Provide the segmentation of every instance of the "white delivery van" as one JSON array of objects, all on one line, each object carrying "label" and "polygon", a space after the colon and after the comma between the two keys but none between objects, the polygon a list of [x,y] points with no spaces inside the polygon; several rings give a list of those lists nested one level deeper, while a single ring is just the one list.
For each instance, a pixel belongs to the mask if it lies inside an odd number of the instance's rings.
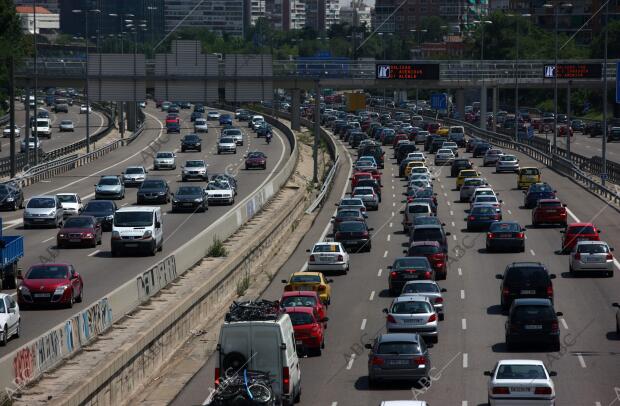
[{"label": "white delivery van", "polygon": [[[36,132],[38,137],[44,137],[51,138],[52,134],[51,125],[51,120],[47,118],[36,118]],[[31,128],[31,134],[35,133],[34,124]]]},{"label": "white delivery van", "polygon": [[140,206],[134,206],[132,207],[124,207],[116,211],[114,216],[111,239],[111,250],[112,256],[117,256],[124,251],[135,251],[139,250],[154,256],[157,250],[161,251],[163,248],[163,221],[160,207]]},{"label": "white delivery van", "polygon": [[[268,373],[272,381],[272,390],[278,404],[291,405],[299,401],[301,393],[301,373],[299,360],[296,349],[293,325],[289,315],[280,311],[278,302],[258,301],[260,302],[245,302],[232,305],[224,323],[221,328],[217,348],[219,358],[215,371],[215,382],[216,388],[229,377],[235,374],[243,374],[244,369]],[[256,303],[272,303],[277,311],[269,317],[250,318],[244,317],[249,313],[243,312],[239,313],[234,311],[235,305],[239,309],[254,305]]]}]

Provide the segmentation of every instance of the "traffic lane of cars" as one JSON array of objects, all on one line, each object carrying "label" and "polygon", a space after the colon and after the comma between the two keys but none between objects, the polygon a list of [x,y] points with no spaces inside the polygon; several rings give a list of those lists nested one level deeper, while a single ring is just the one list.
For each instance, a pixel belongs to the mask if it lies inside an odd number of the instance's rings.
[{"label": "traffic lane of cars", "polygon": [[[602,136],[592,137],[579,133],[574,133],[574,135],[571,139],[571,151],[578,154],[588,157],[597,156],[601,156],[602,146]],[[616,141],[606,143],[608,158],[616,162],[620,162],[620,143]],[[566,137],[557,137],[557,143],[560,148],[566,149]],[[549,133],[547,137],[552,143],[553,134]],[[545,138],[544,133],[537,133],[538,137]]]},{"label": "traffic lane of cars", "polygon": [[[109,249],[110,235],[107,231],[103,237],[103,244],[95,249],[81,248],[54,250],[57,229],[15,230],[25,236],[26,244],[25,251],[27,255],[21,263],[24,270],[34,263],[43,262],[71,262],[83,276],[85,283],[85,298],[83,304],[77,304],[73,310],[59,310],[51,318],[46,310],[25,312],[28,321],[23,324],[22,336],[28,338],[35,336],[65,319],[79,309],[87,306],[93,301],[104,295],[168,254],[204,229],[209,224],[230,210],[230,206],[213,206],[205,213],[170,213],[170,203],[162,208],[166,216],[164,223],[164,252],[156,257],[133,257],[111,258]],[[243,160],[232,160],[227,156],[218,156],[207,150],[202,154],[194,153],[178,154],[190,158],[199,156],[211,162],[211,173],[230,171],[236,170],[229,165],[234,164],[241,169],[238,175],[239,185],[237,202],[256,189],[261,182],[285,163],[290,149],[284,136],[277,132],[277,141],[263,149],[273,158],[268,164],[267,171],[251,171],[252,176],[246,176],[246,171],[242,169]],[[175,171],[154,171],[150,173],[154,177],[167,172],[172,192],[181,184],[205,184],[201,182],[180,182],[180,167]],[[125,199],[116,201],[119,207],[130,204],[135,204],[135,188],[128,188]],[[9,342],[8,350],[23,343],[22,339]],[[210,147],[215,143],[214,137],[210,137],[208,143]],[[113,265],[130,262],[131,267]],[[256,140],[252,139],[247,145],[253,145]],[[193,221],[197,218],[203,221]]]}]

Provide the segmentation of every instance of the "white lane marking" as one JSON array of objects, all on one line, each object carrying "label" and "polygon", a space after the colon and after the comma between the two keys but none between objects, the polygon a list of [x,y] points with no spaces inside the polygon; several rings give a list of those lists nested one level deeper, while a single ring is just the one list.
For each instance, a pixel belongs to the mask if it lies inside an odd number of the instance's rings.
[{"label": "white lane marking", "polygon": [[375,291],[372,291],[369,298],[369,301],[373,301],[375,295]]},{"label": "white lane marking", "polygon": [[390,229],[391,228],[393,227],[393,223],[391,221],[389,224]]},{"label": "white lane marking", "polygon": [[463,399],[461,406],[468,406],[468,401],[464,400]]},{"label": "white lane marking", "polygon": [[167,214],[167,212],[165,212],[164,211],[163,216],[166,216]]},{"label": "white lane marking", "polygon": [[389,233],[387,236],[387,241],[389,242],[391,240],[391,236]]},{"label": "white lane marking", "polygon": [[[566,210],[569,216],[573,218],[574,222],[578,223],[582,222],[579,219],[570,209],[566,208]],[[620,269],[620,263],[614,256],[614,258],[613,262],[617,269]]]},{"label": "white lane marking", "polygon": [[349,370],[351,369],[356,356],[356,355],[357,354],[353,353],[350,358],[347,364],[346,369]]},{"label": "white lane marking", "polygon": [[90,257],[94,256],[100,252],[100,250],[96,250],[91,253],[87,255]]},{"label": "white lane marking", "polygon": [[452,228],[453,227],[455,227],[455,223],[453,220],[451,223]]},{"label": "white lane marking", "polygon": [[568,330],[569,329],[567,324],[564,318],[560,318],[560,322],[561,322],[564,328],[564,329]]},{"label": "white lane marking", "polygon": [[393,207],[397,206],[396,205],[396,202],[393,202]]},{"label": "white lane marking", "polygon": [[535,256],[536,255],[534,250],[532,249],[530,249],[530,252],[532,256]]},{"label": "white lane marking", "polygon": [[459,276],[462,276],[462,267],[461,269],[459,266],[458,271]]},{"label": "white lane marking", "polygon": [[380,277],[382,273],[382,269],[380,268],[378,271],[378,272],[377,276]]},{"label": "white lane marking", "polygon": [[365,317],[362,321],[360,329],[363,330],[364,330],[366,325],[367,320]]},{"label": "white lane marking", "polygon": [[440,185],[442,189],[444,189],[444,185],[442,184]]},{"label": "white lane marking", "polygon": [[450,215],[453,216],[454,214],[454,213],[451,209],[450,211]]},{"label": "white lane marking", "polygon": [[444,197],[447,197],[447,193],[444,192]]},{"label": "white lane marking", "polygon": [[45,243],[50,241],[54,239],[56,237],[52,236],[54,237],[51,237],[47,239],[42,241],[41,243]]},{"label": "white lane marking", "polygon": [[452,236],[454,241],[458,240],[457,239],[457,236],[455,235]]},{"label": "white lane marking", "polygon": [[584,359],[582,355],[580,354],[578,354],[577,358],[578,358],[580,365],[582,368],[586,368],[587,367]]},{"label": "white lane marking", "polygon": [[508,214],[512,214],[511,210],[507,209],[509,210],[507,210]]},{"label": "white lane marking", "polygon": [[467,329],[467,325],[466,318],[463,318],[462,321],[462,329],[465,330]]},{"label": "white lane marking", "polygon": [[463,299],[464,301],[465,297],[465,290],[460,290],[460,295],[461,299]]},{"label": "white lane marking", "polygon": [[121,204],[121,207],[123,207],[129,204],[128,202]]},{"label": "white lane marking", "polygon": [[395,196],[397,195],[393,194],[393,198],[397,197]]},{"label": "white lane marking", "polygon": [[391,215],[393,218],[395,215],[395,214],[392,210]]},{"label": "white lane marking", "polygon": [[395,188],[395,186],[393,184],[392,187],[393,191]]},{"label": "white lane marking", "polygon": [[602,406],[601,402],[597,401],[596,403],[595,401],[595,406]]},{"label": "white lane marking", "polygon": [[331,403],[331,406],[337,406],[338,404],[339,403],[335,401]]},{"label": "white lane marking", "polygon": [[467,353],[463,353],[463,368],[468,368],[468,355]]},{"label": "white lane marking", "polygon": [[448,206],[452,206],[451,205],[450,201],[448,201],[446,202]]},{"label": "white lane marking", "polygon": [[388,253],[387,249],[384,253],[383,257],[386,258],[388,254]]}]

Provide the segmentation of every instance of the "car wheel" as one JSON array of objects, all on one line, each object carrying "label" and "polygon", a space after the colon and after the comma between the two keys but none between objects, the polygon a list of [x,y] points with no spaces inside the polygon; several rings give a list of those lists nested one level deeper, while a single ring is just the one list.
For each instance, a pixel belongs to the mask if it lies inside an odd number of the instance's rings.
[{"label": "car wheel", "polygon": [[612,277],[614,276],[614,272],[612,271],[607,271],[606,274],[607,277]]},{"label": "car wheel", "polygon": [[505,341],[506,350],[511,351],[514,347],[514,345],[510,339],[506,336]]},{"label": "car wheel", "polygon": [[373,388],[377,386],[377,381],[376,379],[369,376],[368,377],[368,384],[370,388]]},{"label": "car wheel", "polygon": [[435,337],[431,337],[431,343],[436,344],[437,344],[439,340],[438,336],[433,336]]},{"label": "car wheel", "polygon": [[82,287],[79,295],[76,299],[76,302],[80,303],[83,302],[83,286]]},{"label": "car wheel", "polygon": [[155,256],[156,254],[157,248],[155,243],[153,243],[151,248],[149,250],[149,255],[151,256]]},{"label": "car wheel", "polygon": [[19,319],[17,323],[17,327],[15,332],[14,335],[15,338],[19,338],[21,334],[21,319]]},{"label": "car wheel", "polygon": [[0,338],[0,346],[6,346],[8,341],[8,326],[6,325],[5,324],[4,329]]},{"label": "car wheel", "polygon": [[118,250],[113,248],[111,248],[111,256],[113,257],[117,257],[118,255]]},{"label": "car wheel", "polygon": [[439,313],[439,321],[444,321],[445,318],[444,313]]},{"label": "car wheel", "polygon": [[186,182],[188,180],[184,177],[182,177],[182,182]]},{"label": "car wheel", "polygon": [[91,246],[91,248],[96,248],[97,244],[98,245],[96,237],[95,238],[92,243]]},{"label": "car wheel", "polygon": [[73,292],[71,292],[71,295],[68,303],[67,304],[67,308],[73,308],[74,302],[75,304],[75,299],[73,295]]},{"label": "car wheel", "polygon": [[559,339],[552,344],[552,348],[550,349],[554,352],[556,352],[560,351],[561,347]]},{"label": "car wheel", "polygon": [[246,164],[245,169],[247,171],[249,169],[247,165]]}]

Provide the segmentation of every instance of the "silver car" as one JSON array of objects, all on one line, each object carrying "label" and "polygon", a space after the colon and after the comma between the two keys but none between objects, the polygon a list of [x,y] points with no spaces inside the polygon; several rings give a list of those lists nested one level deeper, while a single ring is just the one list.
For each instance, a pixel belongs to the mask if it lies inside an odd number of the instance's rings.
[{"label": "silver car", "polygon": [[74,130],[74,123],[70,120],[62,120],[59,125],[59,129],[61,133],[62,132],[68,131],[73,132]]},{"label": "silver car", "polygon": [[494,165],[495,165],[498,160],[502,155],[503,157],[503,153],[500,149],[492,148],[488,150],[487,150],[483,158],[483,166]]},{"label": "silver car", "polygon": [[207,172],[207,163],[203,160],[188,160],[182,168],[182,181],[184,182],[190,179],[197,179],[205,181],[208,181],[209,179]]},{"label": "silver car", "polygon": [[55,195],[39,195],[29,199],[23,213],[23,225],[25,229],[35,226],[52,226],[57,228],[61,226],[64,216],[64,210],[60,200]]},{"label": "silver car", "polygon": [[361,211],[364,215],[366,213],[367,209],[364,202],[363,202],[361,198],[344,198],[338,203],[336,203],[336,206],[338,206],[338,210],[345,209],[357,209]]},{"label": "silver car", "polygon": [[[3,137],[10,137],[11,132],[11,128],[10,125],[7,125],[3,130]],[[14,128],[15,137],[20,137],[20,131],[21,131],[19,126],[15,125]]]},{"label": "silver car", "polygon": [[235,141],[237,145],[242,146],[243,146],[244,143],[243,138],[243,134],[241,130],[237,128],[231,128],[227,129],[224,129],[221,134],[221,137],[232,137]]},{"label": "silver car", "polygon": [[435,158],[434,163],[436,166],[441,165],[445,165],[450,163],[455,159],[455,155],[451,149],[443,148],[437,151]]},{"label": "silver car", "polygon": [[194,131],[195,133],[208,132],[208,123],[206,119],[204,118],[196,118],[194,122]]},{"label": "silver car", "polygon": [[[28,148],[30,151],[34,151],[35,147],[40,150],[42,149],[41,144],[41,140],[37,139],[31,135],[28,139]],[[26,151],[26,139],[23,139],[20,144],[20,152],[25,153]]]},{"label": "silver car", "polygon": [[123,199],[125,196],[125,188],[123,183],[120,177],[112,175],[113,176],[102,176],[99,181],[95,186],[95,199]]},{"label": "silver car", "polygon": [[127,168],[122,174],[122,178],[123,182],[126,186],[139,186],[145,179],[148,172],[143,166],[131,166]]},{"label": "silver car", "polygon": [[460,202],[469,202],[471,197],[476,189],[476,188],[488,185],[484,178],[465,178],[463,185],[460,190],[460,197],[459,195]]},{"label": "silver car", "polygon": [[441,293],[448,291],[444,288],[440,288],[436,281],[428,280],[416,280],[406,282],[401,293],[401,296],[410,295],[417,295],[427,297],[432,304],[439,317],[440,322],[444,320],[444,301]]},{"label": "silver car", "polygon": [[604,272],[608,276],[613,276],[614,270],[614,258],[612,253],[613,249],[609,247],[607,243],[603,241],[578,241],[571,252],[569,262],[569,270],[572,274],[578,272]]},{"label": "silver car", "polygon": [[417,333],[435,343],[438,342],[438,316],[433,305],[427,297],[419,295],[408,295],[395,298],[389,308],[382,309],[386,316],[386,330],[389,332],[402,332]]},{"label": "silver car", "polygon": [[368,375],[369,385],[373,386],[380,380],[403,380],[410,381],[424,378],[428,378],[431,367],[431,359],[428,350],[433,345],[427,344],[424,341],[418,334],[402,333],[388,333],[379,335],[375,340],[373,344],[367,344],[364,346],[370,350],[368,361]]},{"label": "silver car", "polygon": [[372,187],[356,187],[352,193],[352,197],[360,198],[363,202],[365,206],[368,210],[378,210],[379,204],[379,200],[377,195]]},{"label": "silver car", "polygon": [[518,172],[519,168],[519,162],[516,156],[512,155],[503,155],[499,157],[496,163],[496,173],[505,172]]},{"label": "silver car", "polygon": [[217,153],[218,155],[225,152],[231,152],[236,155],[237,148],[237,144],[234,138],[225,136],[224,136],[219,139],[217,147]]},{"label": "silver car", "polygon": [[176,169],[176,154],[173,152],[158,152],[155,157],[153,165],[153,169],[157,170],[164,169]]}]

